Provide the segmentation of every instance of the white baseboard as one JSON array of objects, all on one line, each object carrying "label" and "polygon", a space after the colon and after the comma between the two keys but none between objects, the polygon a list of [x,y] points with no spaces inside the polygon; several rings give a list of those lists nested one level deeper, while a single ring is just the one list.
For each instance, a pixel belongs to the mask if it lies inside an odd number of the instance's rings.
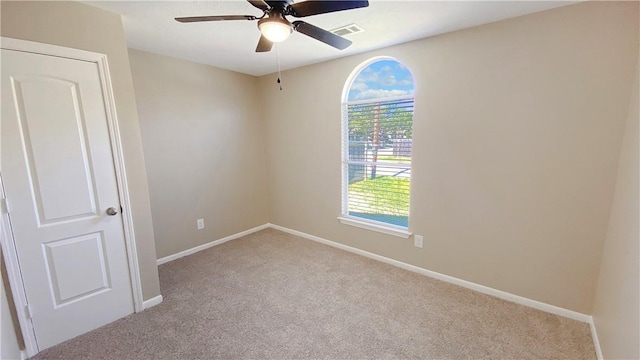
[{"label": "white baseboard", "polygon": [[[413,272],[429,277],[476,291],[508,301],[546,312],[590,324],[591,331],[598,360],[603,360],[602,353],[594,321],[592,316],[506,292],[423,268],[349,246],[306,233],[270,223],[262,225],[180,252],[157,260],[158,266],[171,261],[250,234],[267,228],[271,228],[324,244]],[[147,309],[162,302],[162,295],[143,301],[143,308]]]},{"label": "white baseboard", "polygon": [[556,306],[520,296],[464,280],[429,270],[405,263],[373,253],[305,233],[277,225],[272,224],[268,224],[269,227],[314,241],[347,251],[410,271],[473,290],[505,300],[550,313],[586,323],[592,323],[591,316]]},{"label": "white baseboard", "polygon": [[604,359],[597,332],[596,326],[594,321],[593,316],[590,316],[589,322],[591,330],[592,337],[597,357],[598,360],[602,360]]},{"label": "white baseboard", "polygon": [[157,266],[177,259],[186,256],[190,255],[195,253],[226,242],[235,239],[242,237],[269,227],[270,224],[267,223],[247,230],[239,233],[233,234],[229,236],[198,246],[182,251],[178,253],[161,258],[157,259]]},{"label": "white baseboard", "polygon": [[26,360],[28,358],[26,350],[21,350],[20,353],[20,359],[22,360]]},{"label": "white baseboard", "polygon": [[143,301],[143,310],[150,308],[159,304],[163,301],[163,299],[162,295],[159,295],[157,296],[147,300]]}]

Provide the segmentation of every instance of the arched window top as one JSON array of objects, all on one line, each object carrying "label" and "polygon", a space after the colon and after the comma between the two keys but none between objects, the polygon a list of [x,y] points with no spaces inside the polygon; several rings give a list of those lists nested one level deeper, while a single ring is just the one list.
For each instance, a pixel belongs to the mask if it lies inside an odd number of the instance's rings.
[{"label": "arched window top", "polygon": [[350,81],[347,81],[346,93],[343,99],[346,102],[353,102],[377,99],[394,98],[414,95],[414,79],[411,73],[407,67],[395,59],[388,57],[374,58],[364,63],[357,68],[352,75]]}]

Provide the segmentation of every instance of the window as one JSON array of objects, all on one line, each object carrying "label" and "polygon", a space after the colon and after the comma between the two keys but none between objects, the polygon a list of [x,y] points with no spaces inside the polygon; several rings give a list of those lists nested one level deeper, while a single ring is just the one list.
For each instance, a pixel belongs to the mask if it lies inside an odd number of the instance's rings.
[{"label": "window", "polygon": [[342,150],[343,180],[342,211],[341,221],[353,225],[366,227],[400,236],[409,235],[408,228],[411,170],[412,132],[414,101],[414,84],[412,75],[406,67],[393,58],[378,58],[361,65],[347,82],[343,96]]}]

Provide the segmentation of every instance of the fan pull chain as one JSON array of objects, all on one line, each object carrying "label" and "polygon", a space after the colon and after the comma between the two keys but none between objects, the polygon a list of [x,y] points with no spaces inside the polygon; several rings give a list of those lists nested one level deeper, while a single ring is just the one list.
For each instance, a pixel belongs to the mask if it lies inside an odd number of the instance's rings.
[{"label": "fan pull chain", "polygon": [[281,92],[283,89],[282,87],[281,74],[279,56],[278,43],[275,44],[276,52],[277,68],[278,74],[277,83]]}]

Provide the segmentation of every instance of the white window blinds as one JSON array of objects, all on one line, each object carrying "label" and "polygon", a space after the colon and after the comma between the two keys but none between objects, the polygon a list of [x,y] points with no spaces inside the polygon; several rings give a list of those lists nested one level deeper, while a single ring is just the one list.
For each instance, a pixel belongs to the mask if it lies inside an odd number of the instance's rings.
[{"label": "white window blinds", "polygon": [[347,123],[343,130],[343,145],[343,164],[344,188],[343,209],[346,215],[408,228],[409,197],[411,170],[412,132],[414,101],[413,96],[388,99],[346,102],[344,110],[347,114],[343,118]]}]

